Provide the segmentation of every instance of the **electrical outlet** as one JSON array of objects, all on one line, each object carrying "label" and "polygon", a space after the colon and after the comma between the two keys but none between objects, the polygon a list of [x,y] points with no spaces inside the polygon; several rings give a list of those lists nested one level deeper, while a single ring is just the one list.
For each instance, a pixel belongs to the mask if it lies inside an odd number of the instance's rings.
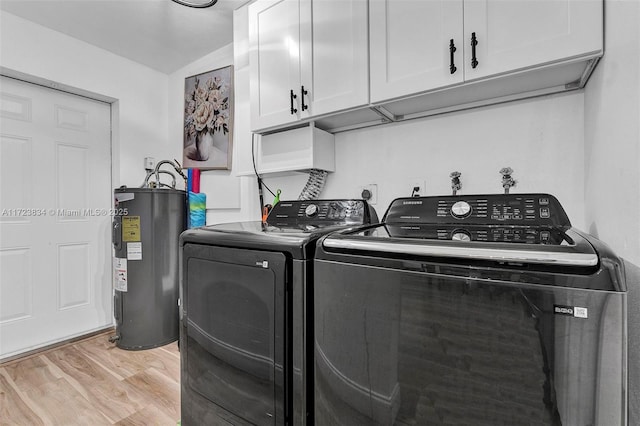
[{"label": "electrical outlet", "polygon": [[155,166],[155,159],[152,157],[145,157],[144,160],[144,166],[145,170],[149,171],[154,170]]},{"label": "electrical outlet", "polygon": [[425,196],[426,194],[426,181],[420,180],[413,180],[409,182],[409,196]]},{"label": "electrical outlet", "polygon": [[358,197],[366,200],[369,204],[374,205],[377,203],[377,184],[370,184],[364,185],[359,187],[359,192]]}]

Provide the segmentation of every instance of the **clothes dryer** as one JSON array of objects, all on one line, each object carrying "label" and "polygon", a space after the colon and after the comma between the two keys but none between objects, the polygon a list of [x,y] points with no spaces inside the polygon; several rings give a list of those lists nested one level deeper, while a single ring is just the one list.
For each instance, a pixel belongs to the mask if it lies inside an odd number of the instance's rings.
[{"label": "clothes dryer", "polygon": [[249,222],[222,224],[186,231],[181,236],[181,307],[180,312],[181,388],[182,425],[227,424],[281,425],[286,424],[305,425],[313,414],[313,395],[307,389],[313,389],[313,375],[309,373],[313,351],[313,273],[313,260],[317,240],[328,233],[378,221],[374,211],[364,200],[316,200],[312,201],[280,201],[271,211],[266,222]]}]

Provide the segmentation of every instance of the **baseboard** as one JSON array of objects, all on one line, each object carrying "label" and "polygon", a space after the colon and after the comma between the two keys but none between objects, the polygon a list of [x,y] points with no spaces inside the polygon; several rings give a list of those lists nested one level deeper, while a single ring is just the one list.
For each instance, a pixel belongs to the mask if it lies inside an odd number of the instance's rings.
[{"label": "baseboard", "polygon": [[94,337],[99,335],[113,333],[115,332],[115,326],[109,326],[108,327],[85,334],[71,338],[29,351],[5,358],[0,361],[0,366],[4,367],[16,361],[21,361],[30,357],[36,356],[54,349],[73,344],[79,341]]}]

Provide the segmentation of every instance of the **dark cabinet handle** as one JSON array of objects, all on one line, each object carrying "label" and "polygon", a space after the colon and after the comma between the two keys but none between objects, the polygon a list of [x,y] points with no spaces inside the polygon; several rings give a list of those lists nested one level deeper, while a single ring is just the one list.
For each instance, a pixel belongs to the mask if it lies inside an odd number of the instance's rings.
[{"label": "dark cabinet handle", "polygon": [[476,68],[478,64],[477,58],[476,55],[476,47],[478,43],[475,32],[472,32],[471,41],[472,53],[472,57],[471,64],[472,68]]},{"label": "dark cabinet handle", "polygon": [[304,104],[306,103],[304,101],[304,96],[308,94],[308,91],[304,89],[304,86],[301,86],[301,107],[302,111],[303,111],[307,110],[309,106]]},{"label": "dark cabinet handle", "polygon": [[455,46],[454,41],[453,39],[450,39],[449,49],[450,51],[450,74],[454,74],[456,72],[457,68],[454,63],[454,53],[457,50]]},{"label": "dark cabinet handle", "polygon": [[297,113],[297,109],[295,108],[294,107],[294,99],[298,98],[297,97],[297,95],[295,95],[293,90],[290,90],[290,111],[291,115]]},{"label": "dark cabinet handle", "polygon": [[122,245],[121,218],[121,216],[114,216],[112,227],[112,242],[115,250],[120,250]]}]

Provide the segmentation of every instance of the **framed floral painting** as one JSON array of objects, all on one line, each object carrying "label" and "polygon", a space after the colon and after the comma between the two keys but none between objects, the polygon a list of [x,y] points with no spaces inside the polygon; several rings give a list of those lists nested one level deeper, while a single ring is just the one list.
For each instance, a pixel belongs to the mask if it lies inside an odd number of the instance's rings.
[{"label": "framed floral painting", "polygon": [[230,170],[232,157],[233,125],[233,67],[230,66],[185,78],[183,168],[197,168],[203,170]]}]

